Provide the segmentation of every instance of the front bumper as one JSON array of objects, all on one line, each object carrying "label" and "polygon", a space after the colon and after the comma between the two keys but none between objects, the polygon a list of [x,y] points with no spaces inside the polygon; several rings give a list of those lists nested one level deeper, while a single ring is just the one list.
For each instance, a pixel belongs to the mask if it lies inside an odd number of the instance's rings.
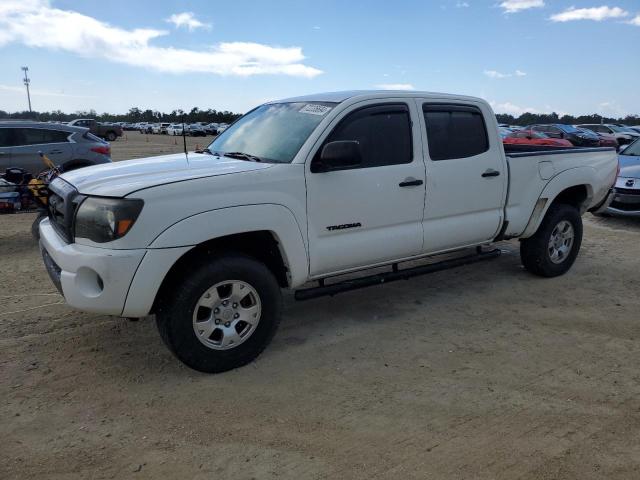
[{"label": "front bumper", "polygon": [[81,310],[112,315],[121,315],[123,311],[129,289],[137,269],[146,253],[146,249],[124,250],[105,249],[75,244],[66,244],[51,226],[49,219],[44,219],[40,224],[40,246],[46,268],[54,284],[62,294],[69,305]]},{"label": "front bumper", "polygon": [[623,189],[615,188],[613,198],[609,206],[606,211],[607,213],[618,216],[640,217],[640,189]]},{"label": "front bumper", "polygon": [[40,222],[40,245],[45,266],[53,282],[69,305],[81,310],[104,314],[131,317],[143,317],[151,312],[158,291],[170,268],[193,246],[185,246],[169,248],[120,250],[66,243],[53,228],[48,218]]}]

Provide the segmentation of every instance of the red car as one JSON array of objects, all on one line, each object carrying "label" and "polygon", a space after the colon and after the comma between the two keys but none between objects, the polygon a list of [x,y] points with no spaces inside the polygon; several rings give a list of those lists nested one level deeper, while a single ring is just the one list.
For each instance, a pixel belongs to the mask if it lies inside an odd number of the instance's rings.
[{"label": "red car", "polygon": [[549,137],[542,132],[529,130],[522,130],[511,133],[502,140],[504,144],[532,145],[545,146],[573,147],[573,145],[570,141],[563,139]]}]

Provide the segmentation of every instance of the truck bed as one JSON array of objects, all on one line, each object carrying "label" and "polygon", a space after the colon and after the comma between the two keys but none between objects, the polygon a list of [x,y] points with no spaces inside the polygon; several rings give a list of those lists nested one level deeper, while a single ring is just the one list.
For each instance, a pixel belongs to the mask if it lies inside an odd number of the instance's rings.
[{"label": "truck bed", "polygon": [[505,220],[509,222],[503,234],[508,237],[520,236],[525,230],[533,214],[533,209],[547,187],[560,175],[570,175],[575,178],[588,178],[596,181],[583,183],[603,186],[602,190],[588,193],[592,198],[592,203],[602,200],[615,180],[617,164],[617,152],[612,148],[572,148],[547,146],[505,145],[505,151],[509,173],[509,186],[505,210]]}]

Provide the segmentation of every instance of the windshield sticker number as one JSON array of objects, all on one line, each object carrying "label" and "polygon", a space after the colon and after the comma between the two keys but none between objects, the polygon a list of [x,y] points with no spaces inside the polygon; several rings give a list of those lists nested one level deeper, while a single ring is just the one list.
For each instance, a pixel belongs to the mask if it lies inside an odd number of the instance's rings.
[{"label": "windshield sticker number", "polygon": [[317,104],[308,104],[299,110],[300,113],[303,113],[322,116],[326,114],[327,112],[331,110],[331,107],[326,106]]}]

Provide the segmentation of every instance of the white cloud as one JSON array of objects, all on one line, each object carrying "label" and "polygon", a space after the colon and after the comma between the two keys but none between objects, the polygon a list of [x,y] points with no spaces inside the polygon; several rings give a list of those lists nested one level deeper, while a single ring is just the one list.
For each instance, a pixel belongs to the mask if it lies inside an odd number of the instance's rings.
[{"label": "white cloud", "polygon": [[523,77],[527,75],[527,73],[517,69],[514,73],[504,73],[494,70],[484,70],[484,75],[492,79],[500,79],[514,77]]},{"label": "white cloud", "polygon": [[495,113],[504,114],[508,114],[512,115],[516,117],[528,112],[531,113],[540,113],[537,109],[530,107],[522,107],[517,105],[510,102],[498,103],[491,100],[490,104],[493,109]]},{"label": "white cloud", "polygon": [[550,20],[554,22],[564,22],[580,20],[585,20],[602,21],[606,19],[617,18],[622,18],[628,16],[628,12],[619,7],[599,6],[601,7],[585,8],[578,8],[572,7],[560,13],[555,14],[550,17]]},{"label": "white cloud", "polygon": [[384,90],[404,90],[408,91],[411,90],[415,90],[415,88],[412,84],[406,83],[396,83],[392,84],[380,84],[376,85],[376,88]]},{"label": "white cloud", "polygon": [[468,2],[464,1],[458,1],[455,6],[457,7],[455,8],[466,8],[470,7],[470,4]]},{"label": "white cloud", "polygon": [[168,19],[167,17],[166,22],[174,24],[176,28],[185,27],[190,31],[195,30],[199,28],[210,29],[212,24],[205,23],[201,21],[196,18],[193,12],[181,12],[183,13],[172,14]]},{"label": "white cloud", "polygon": [[505,13],[516,13],[525,10],[533,8],[540,8],[545,6],[544,0],[506,0],[501,2],[499,6],[504,9]]},{"label": "white cloud", "polygon": [[[31,96],[61,97],[76,98],[97,98],[96,96],[84,95],[73,94],[69,94],[64,92],[55,92],[46,90],[42,90],[30,88],[30,92]],[[0,84],[0,92],[13,92],[22,94],[24,93],[26,95],[25,87],[21,87],[8,85]]]},{"label": "white cloud", "polygon": [[637,14],[634,18],[628,21],[629,24],[637,26],[640,26],[640,14]]},{"label": "white cloud", "polygon": [[151,44],[152,39],[167,35],[166,31],[142,28],[129,30],[120,28],[76,12],[52,8],[47,0],[2,0],[0,7],[0,46],[10,43],[18,43],[31,47],[65,51],[89,58],[102,58],[114,62],[171,73],[191,73],[198,72],[225,75],[250,76],[260,74],[280,74],[310,78],[320,75],[323,71],[302,63],[305,58],[300,47],[277,47],[251,42],[223,42],[204,50],[194,50],[171,47],[159,47]]}]

